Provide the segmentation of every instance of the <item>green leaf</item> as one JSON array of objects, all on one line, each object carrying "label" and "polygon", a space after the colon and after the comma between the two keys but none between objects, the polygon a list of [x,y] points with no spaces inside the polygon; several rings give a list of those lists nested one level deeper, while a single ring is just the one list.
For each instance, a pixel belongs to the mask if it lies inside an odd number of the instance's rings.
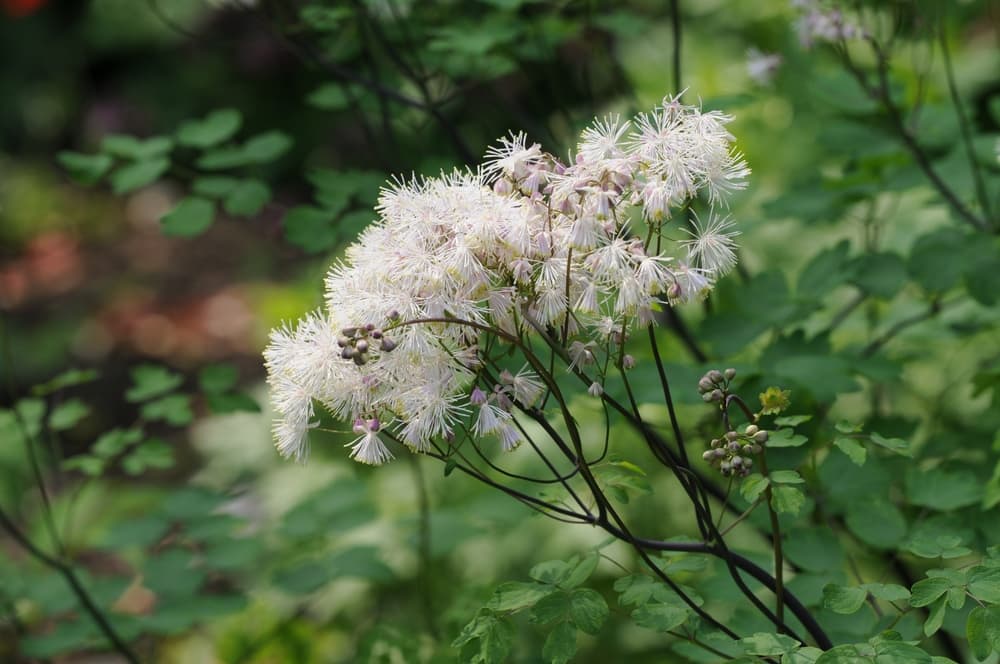
[{"label": "green leaf", "polygon": [[178,236],[187,237],[199,235],[209,228],[214,220],[215,210],[214,205],[210,200],[195,196],[190,196],[181,200],[176,207],[161,218],[161,223],[164,234],[170,236]]},{"label": "green leaf", "polygon": [[959,535],[949,534],[937,535],[925,529],[918,529],[901,547],[917,556],[928,558],[935,558],[939,557],[947,559],[965,556],[972,552],[969,548],[962,546],[962,539]]},{"label": "green leaf", "polygon": [[858,441],[851,438],[841,437],[834,440],[834,445],[849,457],[851,461],[860,466],[865,463],[867,456],[867,452],[864,446]]},{"label": "green leaf", "polygon": [[285,236],[288,242],[310,252],[317,252],[326,250],[336,245],[338,238],[338,233],[336,228],[332,223],[335,214],[330,211],[308,206],[299,206],[291,209],[286,215],[284,221]]},{"label": "green leaf", "polygon": [[534,606],[538,601],[553,591],[552,587],[542,584],[510,581],[504,583],[497,587],[492,596],[485,606],[491,610],[499,612],[513,612]]},{"label": "green leaf", "polygon": [[871,442],[882,447],[890,450],[905,457],[912,457],[913,453],[908,442],[898,438],[885,438],[877,433],[871,433],[870,438]]},{"label": "green leaf", "polygon": [[779,513],[785,513],[798,514],[801,509],[805,504],[805,497],[801,490],[789,486],[777,486],[772,488],[771,506]]},{"label": "green leaf", "polygon": [[919,648],[904,642],[883,640],[876,645],[876,651],[875,664],[932,664],[932,656]]},{"label": "green leaf", "polygon": [[45,396],[66,388],[95,381],[99,376],[98,371],[89,369],[85,370],[77,369],[71,369],[61,373],[44,383],[36,385],[31,389],[34,396]]},{"label": "green leaf", "polygon": [[970,571],[968,579],[968,588],[972,595],[981,601],[1000,604],[1000,567],[993,567],[977,566]]},{"label": "green leaf", "polygon": [[983,607],[977,606],[969,613],[966,624],[966,634],[971,649],[977,660],[984,660],[994,651],[1000,651],[1000,607]]},{"label": "green leaf", "polygon": [[154,158],[133,163],[122,167],[113,172],[110,178],[113,192],[118,195],[125,194],[150,184],[159,179],[170,168],[170,161],[165,158]]},{"label": "green leaf", "polygon": [[929,637],[936,633],[942,626],[947,606],[946,598],[944,597],[937,601],[931,610],[928,617],[923,626],[923,631],[926,637]]},{"label": "green leaf", "polygon": [[165,469],[173,467],[175,462],[173,448],[165,442],[159,439],[149,439],[138,446],[122,460],[122,467],[127,474],[136,476],[148,469]]},{"label": "green leaf", "polygon": [[983,484],[973,472],[963,469],[952,470],[941,467],[924,470],[912,466],[906,473],[906,483],[907,495],[913,505],[945,511],[976,504],[981,500],[983,492]]},{"label": "green leaf", "polygon": [[166,393],[174,390],[182,383],[183,378],[177,374],[157,365],[144,364],[134,368],[131,373],[133,385],[125,394],[126,400],[130,402],[140,402]]},{"label": "green leaf", "polygon": [[793,470],[778,470],[770,472],[770,479],[775,484],[800,484],[806,482],[799,473]]},{"label": "green leaf", "polygon": [[102,434],[91,448],[91,452],[104,459],[108,459],[117,455],[130,445],[135,443],[141,440],[143,433],[141,429],[135,428],[124,430],[117,428]]},{"label": "green leaf", "polygon": [[844,562],[844,557],[839,539],[827,528],[798,528],[785,533],[785,553],[791,561],[804,569],[815,572],[827,572],[841,568]]},{"label": "green leaf", "polygon": [[572,659],[577,649],[577,630],[571,623],[563,622],[556,626],[548,636],[543,646],[542,655],[543,659],[552,664],[564,664]]},{"label": "green leaf", "polygon": [[949,579],[938,577],[932,577],[916,582],[911,589],[911,593],[910,604],[915,607],[921,607],[930,605],[945,593],[951,586]]},{"label": "green leaf", "polygon": [[875,597],[887,601],[898,601],[907,600],[911,597],[909,590],[902,586],[894,584],[869,583],[862,586],[866,591]]},{"label": "green leaf", "polygon": [[657,631],[664,632],[675,629],[685,623],[689,614],[688,609],[674,605],[651,603],[640,607],[631,613],[632,619],[638,626]]},{"label": "green leaf", "polygon": [[105,154],[97,154],[91,155],[68,151],[63,151],[57,154],[57,159],[75,181],[84,185],[92,185],[99,181],[111,168],[113,164],[113,158]]},{"label": "green leaf", "polygon": [[480,654],[484,664],[500,664],[508,655],[512,647],[514,636],[513,627],[507,622],[503,620],[495,620],[489,624],[480,638],[481,648]]},{"label": "green leaf", "polygon": [[141,410],[142,416],[153,421],[162,420],[173,426],[183,426],[193,421],[193,413],[190,407],[189,396],[180,394],[174,394],[157,399],[144,404]]},{"label": "green leaf", "polygon": [[774,431],[769,432],[769,437],[765,447],[770,448],[798,447],[809,441],[805,436],[797,434],[791,429],[779,429]]},{"label": "green leaf", "polygon": [[74,428],[81,420],[87,416],[90,411],[89,407],[78,398],[73,398],[55,407],[48,417],[49,427],[56,431],[62,431]]},{"label": "green leaf", "polygon": [[145,161],[150,159],[164,156],[173,149],[173,141],[169,137],[158,136],[143,140],[127,135],[112,134],[104,137],[101,144],[101,150],[112,155],[138,161]]},{"label": "green leaf", "polygon": [[837,613],[844,614],[852,614],[858,611],[863,605],[866,599],[867,594],[864,588],[856,587],[847,587],[835,584],[827,584],[823,589],[823,606]]},{"label": "green leaf", "polygon": [[965,267],[962,261],[956,261],[953,257],[965,255],[967,242],[965,235],[953,229],[940,229],[920,237],[911,249],[907,264],[908,270],[914,279],[926,290],[933,293],[943,293],[957,284]]},{"label": "green leaf", "polygon": [[292,147],[292,139],[287,135],[279,131],[269,131],[250,138],[243,146],[243,151],[247,159],[252,163],[265,163],[273,161],[287,152]]},{"label": "green leaf", "polygon": [[796,415],[792,416],[783,416],[775,418],[774,422],[777,427],[793,427],[812,420],[813,416],[811,415]]},{"label": "green leaf", "polygon": [[840,420],[835,425],[835,429],[839,432],[845,434],[852,434],[861,432],[863,428],[862,425],[857,424],[853,424],[845,420]]},{"label": "green leaf", "polygon": [[566,592],[560,590],[556,590],[551,592],[538,601],[532,608],[531,613],[531,621],[540,624],[546,624],[558,620],[563,620],[567,618],[570,610],[570,595]]},{"label": "green leaf", "polygon": [[207,404],[210,410],[214,414],[224,414],[238,412],[261,412],[261,407],[252,397],[244,393],[227,393],[223,394],[211,393],[206,396]]},{"label": "green leaf", "polygon": [[807,264],[799,278],[797,292],[799,296],[810,300],[820,298],[848,280],[852,276],[851,269],[852,265],[848,257],[850,250],[850,245],[847,240],[843,240],[835,246],[821,251]]},{"label": "green leaf", "polygon": [[91,477],[95,477],[101,475],[105,469],[106,463],[104,459],[94,456],[85,454],[68,458],[62,461],[61,467],[67,471],[77,470],[86,475]]},{"label": "green leaf", "polygon": [[345,91],[345,85],[340,83],[325,83],[308,95],[305,102],[309,105],[322,110],[335,111],[346,109],[350,104],[350,100]]},{"label": "green leaf", "polygon": [[895,253],[876,253],[863,254],[855,259],[852,271],[851,282],[867,293],[885,299],[891,299],[903,286],[908,278],[905,261]]},{"label": "green leaf", "polygon": [[770,484],[770,479],[759,474],[755,474],[745,477],[742,481],[740,487],[740,492],[742,497],[749,502],[753,503]]},{"label": "green leaf", "polygon": [[571,593],[570,600],[570,617],[577,628],[589,634],[597,634],[609,615],[609,609],[606,602],[602,596],[594,590],[585,588],[578,588]]},{"label": "green leaf", "polygon": [[600,558],[596,552],[591,552],[582,558],[582,560],[574,567],[570,573],[559,585],[565,589],[573,589],[585,582],[591,575],[596,568]]},{"label": "green leaf", "polygon": [[204,176],[194,180],[192,184],[192,189],[193,193],[203,196],[215,198],[221,198],[226,196],[236,188],[243,181],[237,178],[226,176]]},{"label": "green leaf", "polygon": [[220,109],[212,112],[200,120],[188,121],[179,128],[176,134],[179,143],[186,146],[201,149],[212,147],[229,139],[237,132],[242,124],[242,114],[236,109]]},{"label": "green leaf", "polygon": [[888,501],[880,497],[862,499],[852,502],[849,507],[846,519],[847,525],[851,532],[864,542],[874,547],[882,549],[894,549],[905,536],[907,531],[907,524],[904,516],[901,511]]},{"label": "green leaf", "polygon": [[198,377],[199,386],[205,393],[220,393],[227,392],[235,386],[238,378],[238,372],[236,367],[232,364],[215,364],[204,367],[200,371]]},{"label": "green leaf", "polygon": [[746,654],[758,656],[776,656],[791,652],[801,645],[798,641],[786,635],[770,633],[755,633],[754,635],[741,639],[740,644]]},{"label": "green leaf", "polygon": [[243,216],[252,216],[257,214],[271,198],[271,190],[265,183],[256,179],[248,179],[240,182],[228,195],[225,199],[223,206],[226,212],[232,215]]}]

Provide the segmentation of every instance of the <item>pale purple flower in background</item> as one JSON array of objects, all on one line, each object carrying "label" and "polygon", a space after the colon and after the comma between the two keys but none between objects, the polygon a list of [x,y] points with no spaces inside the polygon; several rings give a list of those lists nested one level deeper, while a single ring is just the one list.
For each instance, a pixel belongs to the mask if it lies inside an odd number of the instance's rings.
[{"label": "pale purple flower in background", "polygon": [[759,85],[764,86],[770,85],[781,66],[783,59],[780,54],[763,52],[756,48],[751,47],[747,52],[746,68],[749,76],[753,81]]}]

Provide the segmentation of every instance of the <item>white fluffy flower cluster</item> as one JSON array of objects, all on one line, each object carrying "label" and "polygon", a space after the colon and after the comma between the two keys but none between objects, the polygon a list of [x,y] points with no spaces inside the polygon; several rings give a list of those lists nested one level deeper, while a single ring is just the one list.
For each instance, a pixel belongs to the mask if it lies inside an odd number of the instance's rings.
[{"label": "white fluffy flower cluster", "polygon": [[[377,208],[380,217],[331,269],[326,281],[326,307],[292,326],[274,330],[265,356],[276,419],[274,431],[280,453],[298,458],[307,452],[307,432],[315,424],[314,402],[321,403],[338,418],[352,423],[358,438],[349,445],[354,460],[377,465],[393,457],[383,439],[389,436],[420,452],[459,436],[494,439],[506,450],[523,441],[514,410],[537,403],[546,391],[540,378],[525,368],[514,374],[490,358],[483,337],[489,329],[523,340],[538,330],[554,330],[575,364],[593,362],[594,350],[623,342],[630,325],[651,323],[655,306],[699,299],[735,264],[735,230],[713,210],[733,191],[744,187],[749,168],[733,148],[726,115],[688,106],[668,97],[659,108],[628,123],[609,117],[584,131],[574,160],[567,166],[518,134],[500,140],[480,171],[395,183],[383,190]],[[683,257],[667,256],[667,220],[703,192],[711,209],[704,219],[672,234],[686,239],[670,243]]]},{"label": "white fluffy flower cluster", "polygon": [[799,10],[801,14],[796,24],[796,28],[801,44],[807,49],[817,42],[837,42],[860,38],[865,34],[859,25],[845,18],[840,9],[835,7],[831,8],[824,7],[819,0],[792,0],[793,7]]}]

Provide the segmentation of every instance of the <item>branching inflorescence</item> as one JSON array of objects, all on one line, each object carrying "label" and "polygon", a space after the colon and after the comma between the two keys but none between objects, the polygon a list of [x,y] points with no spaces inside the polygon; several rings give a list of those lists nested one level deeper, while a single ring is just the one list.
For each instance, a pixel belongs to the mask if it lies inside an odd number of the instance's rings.
[{"label": "branching inflorescence", "polygon": [[[631,327],[653,323],[656,308],[701,299],[736,262],[733,223],[719,212],[733,191],[744,188],[749,170],[725,126],[732,118],[666,98],[661,106],[628,122],[611,115],[583,131],[575,156],[566,164],[517,133],[499,140],[479,170],[394,182],[383,190],[377,208],[379,218],[329,271],[325,311],[312,312],[296,325],[275,330],[265,354],[274,408],[276,445],[283,455],[301,458],[307,453],[307,434],[315,422],[314,401],[352,424],[359,437],[349,446],[354,460],[376,465],[393,458],[382,433],[421,453],[462,436],[493,439],[506,451],[524,440],[513,412],[541,402],[549,387],[523,353],[535,338],[557,344],[573,370],[592,366],[596,378],[589,392],[597,397],[609,362],[626,370],[635,360],[621,351]],[[702,217],[670,225],[676,211],[685,210],[700,194],[708,206]],[[515,348],[522,355],[515,367],[504,353]]]}]

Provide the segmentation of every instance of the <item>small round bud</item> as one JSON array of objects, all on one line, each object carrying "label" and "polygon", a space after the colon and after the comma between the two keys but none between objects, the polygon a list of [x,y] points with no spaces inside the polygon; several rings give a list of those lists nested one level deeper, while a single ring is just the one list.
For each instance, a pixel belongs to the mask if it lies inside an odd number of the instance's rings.
[{"label": "small round bud", "polygon": [[751,458],[747,457],[743,457],[743,465],[745,468],[749,468],[753,466],[753,461]]},{"label": "small round bud", "polygon": [[351,346],[345,346],[341,352],[341,357],[344,359],[352,359],[357,351]]},{"label": "small round bud", "polygon": [[708,378],[703,376],[699,381],[698,387],[701,392],[707,392],[713,389],[713,384]]},{"label": "small round bud", "polygon": [[727,456],[728,456],[728,454],[726,450],[722,448],[718,448],[718,449],[713,450],[714,453],[717,458],[723,458]]},{"label": "small round bud", "polygon": [[362,339],[356,342],[355,348],[358,352],[363,353],[368,351],[369,345],[368,341]]},{"label": "small round bud", "polygon": [[487,397],[485,393],[477,386],[473,388],[473,389],[470,395],[470,402],[472,405],[481,406],[487,403]]},{"label": "small round bud", "polygon": [[753,453],[753,446],[748,444],[749,445],[743,445],[740,451],[744,454],[748,454],[748,455]]},{"label": "small round bud", "polygon": [[342,348],[347,347],[352,342],[349,338],[343,335],[339,335],[337,341],[338,346]]},{"label": "small round bud", "polygon": [[730,461],[725,461],[720,464],[720,469],[723,473],[727,473],[732,469],[732,465]]},{"label": "small round bud", "polygon": [[703,459],[706,460],[712,460],[714,457],[714,453],[712,450],[708,450],[703,453]]},{"label": "small round bud", "polygon": [[723,382],[723,375],[720,371],[716,370],[710,370],[706,375],[712,382],[717,384]]},{"label": "small round bud", "polygon": [[377,329],[372,330],[370,334],[372,338],[377,340],[382,338],[383,334],[382,330],[379,328],[375,328]]},{"label": "small round bud", "polygon": [[375,418],[368,420],[367,424],[369,431],[376,432],[380,430],[380,423],[379,419]]},{"label": "small round bud", "polygon": [[726,432],[725,437],[728,441],[734,441],[738,440],[739,436],[739,434],[735,431],[730,431]]},{"label": "small round bud", "polygon": [[760,430],[753,436],[753,440],[758,443],[763,444],[768,441],[769,435],[766,430]]},{"label": "small round bud", "polygon": [[353,327],[346,327],[341,330],[341,334],[346,337],[351,338],[355,336],[359,328],[351,326]]},{"label": "small round bud", "polygon": [[391,321],[395,321],[396,320],[400,317],[400,313],[397,310],[393,309],[387,314],[387,318]]},{"label": "small round bud", "polygon": [[762,447],[758,444],[757,445],[756,443],[751,446],[753,455],[754,454],[758,454],[762,451]]},{"label": "small round bud", "polygon": [[736,370],[733,368],[728,368],[726,369],[725,370],[724,375],[727,380],[731,380],[734,378],[736,374]]},{"label": "small round bud", "polygon": [[726,449],[730,452],[735,454],[740,451],[742,447],[738,441],[733,441],[727,444]]},{"label": "small round bud", "polygon": [[366,424],[364,420],[360,418],[356,418],[353,423],[353,429],[354,433],[359,434],[366,433]]},{"label": "small round bud", "polygon": [[745,432],[746,436],[753,436],[759,431],[759,427],[755,425],[751,424],[746,427]]},{"label": "small round bud", "polygon": [[387,337],[383,337],[380,341],[380,349],[385,352],[390,352],[397,347],[397,343]]},{"label": "small round bud", "polygon": [[711,392],[712,400],[718,401],[722,401],[724,397],[724,393],[720,389],[716,389]]},{"label": "small round bud", "polygon": [[731,463],[733,467],[738,467],[742,466],[744,462],[743,458],[739,456],[736,456],[732,458]]},{"label": "small round bud", "polygon": [[624,369],[628,370],[632,369],[636,366],[636,362],[635,357],[630,354],[625,354],[622,359],[622,365]]},{"label": "small round bud", "polygon": [[367,357],[362,353],[355,353],[352,359],[357,366],[362,366],[367,363]]},{"label": "small round bud", "polygon": [[369,333],[375,329],[375,325],[371,323],[369,323],[364,326],[364,331]]},{"label": "small round bud", "polygon": [[703,401],[707,402],[705,403],[710,403],[715,400],[714,394],[709,392],[710,393],[705,393],[702,395]]},{"label": "small round bud", "polygon": [[712,439],[710,442],[710,446],[713,448],[717,448],[721,445],[721,441],[718,439]]}]

